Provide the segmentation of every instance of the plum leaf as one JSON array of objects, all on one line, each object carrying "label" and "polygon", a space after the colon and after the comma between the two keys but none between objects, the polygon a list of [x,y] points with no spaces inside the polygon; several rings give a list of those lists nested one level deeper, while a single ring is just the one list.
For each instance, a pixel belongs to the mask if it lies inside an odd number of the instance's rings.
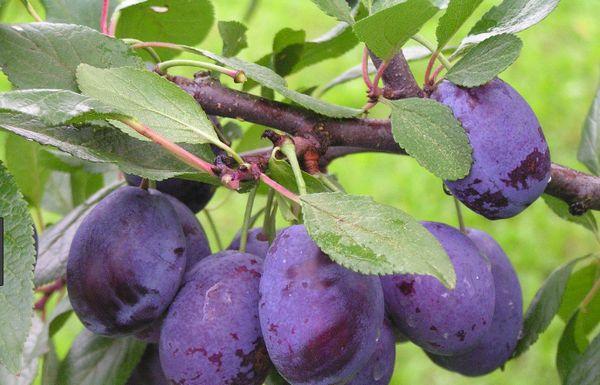
[{"label": "plum leaf", "polygon": [[337,192],[303,195],[301,200],[306,228],[313,239],[325,253],[338,263],[352,270],[367,274],[425,274],[434,276],[447,286],[454,286],[455,276],[453,267],[448,256],[436,238],[417,221],[401,210],[374,202],[370,197],[356,196]]},{"label": "plum leaf", "polygon": [[578,216],[572,215],[569,211],[569,207],[567,203],[560,199],[546,194],[542,195],[542,196],[546,204],[550,207],[553,212],[563,219],[568,221],[574,223],[578,224],[588,229],[593,233],[598,233],[598,226],[594,215],[592,211],[588,211],[582,215]]},{"label": "plum leaf", "polygon": [[[98,30],[100,29],[100,21],[102,8],[96,0],[79,0],[75,1],[63,0],[41,0],[46,12],[46,21],[54,23],[65,23],[83,25]],[[109,15],[116,7],[118,2],[110,2]]]},{"label": "plum leaf", "polygon": [[464,129],[455,118],[449,108],[431,99],[411,98],[386,102],[391,106],[391,117],[392,131],[395,141],[423,166],[442,179],[451,180],[460,179],[468,174],[472,163],[472,151]]},{"label": "plum leaf", "polygon": [[[277,159],[271,156],[269,163],[268,175],[273,179],[288,189],[298,194],[299,192],[291,165],[286,161]],[[307,191],[310,195],[312,193],[327,192],[331,191],[322,182],[312,175],[302,171],[302,175],[306,185]]]},{"label": "plum leaf", "polygon": [[558,4],[560,0],[504,0],[500,5],[492,7],[476,24],[471,30],[466,38],[462,40],[461,47],[465,47],[485,40],[492,36],[503,34],[513,34],[524,30],[542,21],[547,15],[553,11]]},{"label": "plum leaf", "polygon": [[[220,143],[219,139],[210,120],[193,97],[171,82],[152,72],[129,67],[102,69],[83,64],[77,70],[77,79],[82,92],[133,117],[146,125],[159,134],[174,142],[195,143]],[[149,140],[123,124],[116,125],[126,133],[143,140]]]},{"label": "plum leaf", "polygon": [[354,23],[354,20],[351,13],[351,9],[346,0],[312,0],[322,11],[331,16],[336,18],[340,21],[345,22],[351,25]]},{"label": "plum leaf", "polygon": [[438,48],[443,48],[482,2],[484,0],[450,0],[448,7],[444,15],[440,19],[436,31],[436,35],[438,44]]},{"label": "plum leaf", "polygon": [[57,385],[104,385],[108,384],[119,385],[124,385],[140,359],[145,349],[145,344],[132,337],[115,339],[96,335],[84,329],[75,340],[68,354],[60,366]]},{"label": "plum leaf", "polygon": [[47,351],[49,339],[47,326],[37,315],[33,315],[30,325],[31,326],[24,344],[23,353],[20,358],[21,362],[21,369],[17,375],[9,373],[6,368],[0,365],[0,382],[4,385],[29,385],[33,383],[37,375],[39,362],[40,357]]},{"label": "plum leaf", "polygon": [[493,79],[500,73],[507,69],[518,57],[523,44],[520,39],[514,35],[504,34],[490,37],[470,49],[447,73],[446,78],[457,85],[467,87],[475,87],[486,83]]},{"label": "plum leaf", "polygon": [[582,353],[577,343],[575,334],[577,321],[579,313],[577,310],[573,315],[567,324],[559,341],[556,357],[556,364],[560,377],[564,383],[576,362],[580,359]]},{"label": "plum leaf", "polygon": [[[119,20],[116,30],[116,36],[120,38],[133,38],[145,41],[162,41],[180,44],[193,45],[201,43],[210,31],[214,20],[214,8],[210,0],[129,0],[120,4],[114,12],[119,12]],[[156,49],[163,60],[176,56],[179,52],[166,49]]]},{"label": "plum leaf", "polygon": [[400,51],[401,47],[415,34],[419,31],[423,24],[435,15],[439,9],[429,0],[409,0],[380,11],[357,22],[354,26],[354,30],[360,41],[364,42],[377,56],[383,59],[389,59],[395,54]]},{"label": "plum leaf", "polygon": [[0,314],[0,364],[4,365],[11,373],[17,373],[21,368],[21,359],[25,342],[32,324],[34,291],[33,280],[33,266],[35,262],[35,254],[33,234],[33,224],[28,207],[13,178],[4,167],[0,164],[0,216],[3,220],[4,247],[3,270],[0,274],[0,306],[3,310]]},{"label": "plum leaf", "polygon": [[600,380],[600,365],[597,364],[600,357],[600,335],[597,335],[592,341],[582,355],[574,364],[564,384],[567,385],[592,385],[597,384]]},{"label": "plum leaf", "polygon": [[247,28],[245,25],[237,21],[218,21],[218,27],[219,33],[223,41],[223,47],[222,52],[223,56],[228,57],[235,56],[242,50],[248,46],[246,34]]},{"label": "plum leaf", "polygon": [[537,292],[528,309],[524,317],[524,321],[522,335],[512,356],[517,357],[526,351],[538,338],[539,334],[546,330],[553,318],[559,311],[566,287],[574,267],[577,263],[595,256],[588,255],[583,257],[577,258],[559,267],[551,273]]},{"label": "plum leaf", "polygon": [[33,88],[64,89],[74,91],[78,91],[75,73],[77,66],[82,63],[104,68],[127,66],[142,67],[144,63],[123,42],[106,36],[90,28],[83,26],[64,24],[40,23],[29,23],[31,24],[0,25],[0,66],[15,88],[24,89]]},{"label": "plum leaf", "polygon": [[598,88],[593,102],[588,113],[583,129],[577,157],[579,161],[583,163],[595,175],[600,175],[600,85]]}]

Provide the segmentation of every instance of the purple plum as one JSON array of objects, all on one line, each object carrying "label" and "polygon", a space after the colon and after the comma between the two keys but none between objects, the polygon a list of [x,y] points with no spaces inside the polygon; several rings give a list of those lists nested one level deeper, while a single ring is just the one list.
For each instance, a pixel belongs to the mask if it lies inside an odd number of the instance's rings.
[{"label": "purple plum", "polygon": [[335,263],[319,249],[302,225],[295,225],[282,230],[276,237],[265,258],[264,274],[260,284],[261,297],[259,311],[262,331],[270,357],[278,372],[289,382],[295,385],[326,385],[342,383],[351,379],[368,361],[374,352],[383,321],[384,313],[383,293],[378,277],[363,275],[349,270]]},{"label": "purple plum", "polygon": [[511,356],[515,348],[523,325],[522,296],[519,280],[508,258],[501,248],[492,237],[482,231],[469,229],[467,234],[483,254],[487,256],[491,263],[495,289],[495,308],[490,329],[480,340],[477,346],[472,350],[461,355],[453,356],[440,356],[429,354],[430,358],[439,365],[450,370],[469,376],[479,376],[487,374],[502,366]]},{"label": "purple plum", "polygon": [[490,266],[472,241],[458,230],[448,225],[432,222],[422,223],[440,242],[453,264],[456,275],[456,285],[454,289],[449,289],[432,276],[407,274],[386,276],[381,277],[387,309],[396,327],[413,342],[429,352],[444,355],[458,354],[472,349],[490,328],[494,307],[494,286]]},{"label": "purple plum", "polygon": [[162,326],[159,346],[162,368],[168,380],[175,384],[198,385],[226,385],[231,384],[258,385],[263,383],[271,367],[261,333],[258,315],[259,284],[262,273],[262,260],[254,255],[232,251],[224,251],[205,258],[195,265],[194,271],[183,286],[170,307]]},{"label": "purple plum", "polygon": [[[215,191],[215,186],[201,182],[177,178],[171,178],[156,182],[156,189],[161,192],[168,194],[176,198],[187,206],[192,212],[196,213],[202,210],[208,203],[213,196]],[[129,174],[125,174],[126,183],[131,186],[140,186],[142,178],[138,176]]]},{"label": "purple plum", "polygon": [[156,195],[137,187],[126,186],[115,191],[102,200],[87,216],[78,229],[72,242],[67,264],[67,281],[68,293],[75,312],[86,327],[97,334],[110,335],[127,335],[143,329],[159,318],[172,301],[180,286],[186,262],[186,240],[175,209],[164,196]]},{"label": "purple plum", "polygon": [[543,192],[550,179],[551,162],[548,146],[538,120],[529,105],[510,85],[497,78],[484,85],[473,88],[465,88],[457,86],[448,81],[443,81],[432,94],[432,98],[448,106],[464,127],[473,150],[473,163],[469,175],[457,181],[446,181],[446,185],[457,198],[472,210],[490,219],[508,218],[517,215],[538,198]]},{"label": "purple plum", "polygon": [[165,377],[160,364],[158,346],[154,344],[149,344],[146,348],[143,355],[138,364],[132,373],[126,385],[170,385],[170,384]]},{"label": "purple plum", "polygon": [[384,319],[382,330],[377,342],[376,349],[369,361],[347,385],[389,385],[394,370],[396,354],[395,347],[396,336],[393,331],[390,321]]}]

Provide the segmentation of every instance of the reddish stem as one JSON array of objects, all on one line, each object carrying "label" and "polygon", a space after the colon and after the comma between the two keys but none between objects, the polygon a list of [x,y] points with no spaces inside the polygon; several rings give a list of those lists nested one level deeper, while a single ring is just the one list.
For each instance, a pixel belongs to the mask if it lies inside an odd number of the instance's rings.
[{"label": "reddish stem", "polygon": [[429,61],[426,69],[425,74],[424,80],[425,84],[431,84],[429,83],[431,76],[431,72],[432,70],[438,55],[438,52],[434,52],[431,57]]},{"label": "reddish stem", "polygon": [[373,96],[378,96],[379,92],[379,82],[384,73],[388,66],[389,66],[390,62],[389,60],[385,60],[378,69],[373,81],[373,86],[372,91],[378,94]]},{"label": "reddish stem", "polygon": [[368,69],[369,51],[367,47],[365,46],[363,54],[362,63],[362,72],[363,80],[369,91],[370,92],[371,92],[373,88],[373,84],[370,79]]},{"label": "reddish stem", "polygon": [[263,182],[285,197],[294,202],[300,205],[300,199],[298,196],[279,184],[263,173],[261,173],[260,178]]},{"label": "reddish stem", "polygon": [[442,70],[445,68],[443,65],[440,65],[434,72],[429,81],[429,84],[433,84],[432,85],[436,83],[437,78]]},{"label": "reddish stem", "polygon": [[103,0],[102,11],[100,23],[101,30],[103,34],[108,35],[109,35],[108,22],[108,15],[110,3],[110,0]]}]

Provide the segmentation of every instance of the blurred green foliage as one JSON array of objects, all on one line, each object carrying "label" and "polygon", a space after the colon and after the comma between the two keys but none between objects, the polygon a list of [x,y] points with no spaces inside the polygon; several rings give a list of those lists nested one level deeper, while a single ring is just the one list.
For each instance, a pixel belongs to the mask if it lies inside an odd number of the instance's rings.
[{"label": "blurred green foliage", "polygon": [[[520,34],[524,44],[520,59],[501,76],[523,95],[537,114],[550,145],[553,161],[582,170],[575,158],[582,125],[600,78],[600,45],[596,42],[600,32],[600,2],[589,0],[570,0],[561,2],[556,10],[545,20],[531,29]],[[512,260],[522,282],[525,304],[529,303],[543,281],[554,268],[568,260],[599,249],[592,235],[582,227],[562,221],[540,200],[514,219],[491,222],[470,212],[465,213],[468,226],[485,230],[498,240]],[[370,195],[379,202],[399,207],[419,219],[445,222],[456,225],[453,201],[443,192],[441,181],[407,157],[378,154],[361,154],[338,160],[330,166],[330,172],[336,175],[349,193]],[[399,345],[396,369],[392,384],[517,385],[539,384],[552,385],[560,384],[554,361],[558,342],[564,323],[557,318],[530,351],[518,359],[507,364],[505,370],[479,379],[469,379],[438,368],[417,348],[408,344]],[[309,0],[299,1],[261,0],[248,26],[248,48],[238,56],[248,60],[257,60],[271,51],[273,36],[282,28],[305,29],[309,39],[318,37],[337,23],[325,15]],[[226,244],[233,237],[241,225],[245,197],[221,189],[208,207]],[[360,62],[362,47],[357,47],[341,57],[307,68],[291,76],[288,81],[295,88],[320,85]],[[325,97],[330,102],[356,107],[365,103],[364,86],[359,79],[330,91]],[[214,0],[217,20],[240,20],[246,11],[249,0]],[[73,315],[56,337],[59,355],[64,357],[71,341],[82,327]],[[31,21],[18,0],[10,0],[0,16],[2,22]],[[456,43],[490,6],[500,2],[486,0],[455,37]],[[222,44],[216,26],[201,46],[219,52]],[[426,62],[412,63],[417,79],[422,80]],[[435,20],[427,24],[422,33],[434,41]],[[384,117],[387,112],[383,106],[377,106],[371,116]],[[0,159],[4,159],[5,133],[0,133]],[[0,73],[0,91],[9,89],[10,85]],[[46,221],[56,221],[56,214],[45,212]],[[178,73],[190,75],[192,71],[177,69]],[[203,224],[208,229],[205,215],[200,215]],[[498,143],[498,151],[502,151],[502,143]],[[37,9],[41,9],[39,3],[33,2]],[[261,207],[262,198],[255,207]]]}]

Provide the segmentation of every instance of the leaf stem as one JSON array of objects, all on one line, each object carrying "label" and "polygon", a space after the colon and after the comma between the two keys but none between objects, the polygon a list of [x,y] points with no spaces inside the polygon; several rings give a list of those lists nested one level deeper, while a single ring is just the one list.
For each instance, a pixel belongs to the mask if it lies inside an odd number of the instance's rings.
[{"label": "leaf stem", "polygon": [[[151,47],[144,47],[141,49],[144,49],[152,58],[155,63],[159,63],[163,61],[162,60],[157,52]],[[123,38],[125,39],[120,39],[127,44],[132,45],[140,43],[143,43],[139,40],[137,39],[127,38]]]},{"label": "leaf stem", "polygon": [[466,234],[466,228],[463,216],[462,211],[461,205],[459,201],[456,197],[453,197],[456,210],[459,227],[460,231],[464,234]]},{"label": "leaf stem", "polygon": [[274,227],[272,222],[273,218],[272,213],[272,209],[274,201],[275,193],[274,189],[269,189],[268,192],[267,199],[265,207],[265,212],[263,220],[262,231],[269,239],[272,239],[271,229]]},{"label": "leaf stem", "polygon": [[[244,72],[240,70],[232,70],[216,64],[212,63],[192,60],[182,59],[173,59],[175,60],[170,60],[159,63],[157,67],[161,72],[165,72],[167,69],[178,66],[187,66],[203,68],[208,70],[215,71],[228,76],[233,79],[235,83],[244,83],[247,79]],[[144,47],[147,48],[152,48],[150,47]]]},{"label": "leaf stem", "polygon": [[110,0],[103,0],[101,16],[100,23],[101,32],[106,35],[110,34],[109,33],[108,22],[108,15],[110,3]]},{"label": "leaf stem", "polygon": [[137,132],[163,147],[185,163],[194,168],[214,176],[213,165],[203,160],[160,135],[141,123],[129,118],[122,118],[120,121],[133,129]]},{"label": "leaf stem", "polygon": [[37,12],[29,0],[21,0],[22,4],[24,5],[28,12],[34,19],[37,22],[42,22],[43,20],[39,14]]},{"label": "leaf stem", "polygon": [[276,182],[265,174],[261,172],[260,178],[263,182],[286,198],[297,204],[301,203],[299,196],[298,196]]},{"label": "leaf stem", "polygon": [[379,67],[375,76],[373,80],[373,92],[377,92],[377,91],[379,87],[379,82],[384,72],[390,64],[390,60],[386,60],[382,62],[382,63]]},{"label": "leaf stem", "polygon": [[203,212],[214,236],[219,250],[224,250],[223,244],[218,230],[212,217],[208,210],[203,210]]},{"label": "leaf stem", "polygon": [[297,158],[296,153],[295,147],[294,143],[290,140],[286,140],[280,147],[280,151],[287,157],[290,164],[295,177],[298,188],[300,195],[306,195],[307,193],[306,185],[302,175],[302,171]]},{"label": "leaf stem", "polygon": [[342,192],[342,190],[331,181],[325,174],[321,173],[317,175],[317,177],[324,185],[330,189],[335,192]]},{"label": "leaf stem", "polygon": [[244,218],[240,236],[240,243],[239,252],[245,252],[246,250],[248,236],[248,232],[252,215],[252,210],[258,188],[258,184],[250,192],[248,198],[244,215]]},{"label": "leaf stem", "polygon": [[429,41],[423,36],[419,34],[414,34],[411,38],[415,41],[427,48],[431,53],[435,55],[438,60],[449,70],[452,66],[449,60],[443,54],[439,48],[438,50],[433,43]]},{"label": "leaf stem", "polygon": [[362,60],[361,64],[362,74],[363,80],[368,89],[370,93],[373,88],[373,84],[370,79],[369,74],[368,66],[369,54],[368,48],[365,46],[364,48]]},{"label": "leaf stem", "polygon": [[582,312],[586,313],[588,309],[587,308],[587,307],[591,302],[600,289],[600,279],[597,279],[594,284],[593,286],[582,301],[580,305],[580,308]]}]

